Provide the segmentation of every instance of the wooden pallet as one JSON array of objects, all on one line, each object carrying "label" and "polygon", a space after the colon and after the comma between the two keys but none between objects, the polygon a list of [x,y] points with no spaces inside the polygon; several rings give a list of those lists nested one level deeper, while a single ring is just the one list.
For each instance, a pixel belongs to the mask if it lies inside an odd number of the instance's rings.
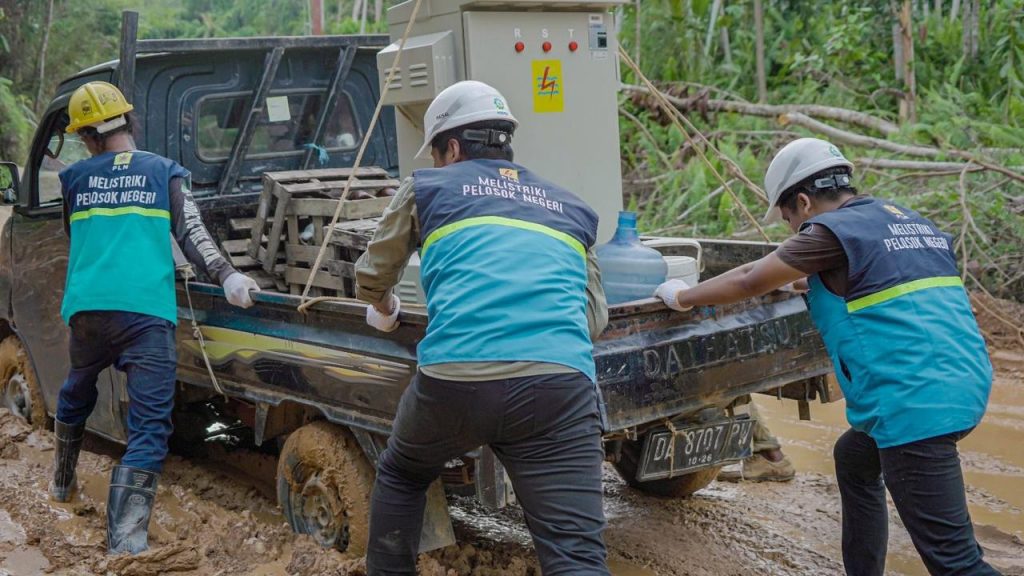
[{"label": "wooden pallet", "polygon": [[[250,225],[250,240],[247,252],[251,258],[261,263],[264,270],[270,272],[275,265],[283,244],[287,255],[288,247],[299,248],[304,246],[299,239],[301,222],[312,222],[314,232],[313,243],[318,246],[323,243],[323,228],[338,208],[339,199],[350,176],[353,177],[350,195],[352,199],[346,200],[339,215],[342,220],[353,220],[381,215],[390,202],[393,194],[401,182],[390,178],[385,170],[375,167],[289,171],[264,173],[263,188],[256,217]],[[245,223],[239,222],[237,227],[242,228]],[[280,239],[284,233],[286,239],[283,243]],[[290,265],[300,262],[286,261]]]},{"label": "wooden pallet", "polygon": [[282,279],[285,272],[285,262],[281,258],[270,273],[264,270],[261,263],[247,255],[248,240],[244,239],[226,240],[220,243],[223,250],[227,253],[229,261],[235,269],[251,277],[263,289],[272,289],[284,292],[288,287]]}]

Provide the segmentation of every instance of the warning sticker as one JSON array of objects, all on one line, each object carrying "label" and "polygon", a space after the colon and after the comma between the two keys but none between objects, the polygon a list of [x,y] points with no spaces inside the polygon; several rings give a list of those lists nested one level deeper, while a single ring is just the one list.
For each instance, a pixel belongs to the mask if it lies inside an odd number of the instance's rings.
[{"label": "warning sticker", "polygon": [[532,64],[534,113],[559,113],[564,111],[564,90],[561,66],[560,60],[533,60]]}]

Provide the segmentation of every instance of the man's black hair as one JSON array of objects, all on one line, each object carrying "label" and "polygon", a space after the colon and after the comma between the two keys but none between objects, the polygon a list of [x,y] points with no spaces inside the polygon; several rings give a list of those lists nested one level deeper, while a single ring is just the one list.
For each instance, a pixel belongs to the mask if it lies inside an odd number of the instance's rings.
[{"label": "man's black hair", "polygon": [[127,132],[131,136],[135,118],[133,113],[130,112],[123,115],[126,121],[124,125],[120,126],[105,133],[99,133],[95,127],[89,126],[80,128],[77,132],[80,137],[86,137],[95,140],[101,147],[105,148],[107,139],[116,134]]},{"label": "man's black hair", "polygon": [[858,194],[857,190],[850,182],[851,170],[843,165],[818,172],[795,184],[783,192],[776,205],[793,212],[796,208],[798,194],[803,193],[819,202],[828,202],[837,200],[845,194]]},{"label": "man's black hair", "polygon": [[511,144],[512,136],[515,130],[515,126],[512,122],[504,120],[490,120],[469,124],[441,132],[432,139],[431,146],[441,152],[445,152],[449,140],[454,139],[458,141],[462,155],[464,160],[485,159],[492,159],[512,161],[514,153]]}]

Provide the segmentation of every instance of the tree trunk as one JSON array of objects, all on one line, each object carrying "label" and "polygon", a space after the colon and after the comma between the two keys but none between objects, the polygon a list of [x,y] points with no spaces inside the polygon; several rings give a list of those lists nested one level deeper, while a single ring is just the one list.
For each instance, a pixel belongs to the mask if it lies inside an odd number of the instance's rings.
[{"label": "tree trunk", "polygon": [[755,23],[756,33],[756,68],[758,95],[758,101],[764,103],[767,99],[766,77],[765,66],[764,22],[763,0],[754,0]]},{"label": "tree trunk", "polygon": [[43,104],[43,98],[45,83],[45,69],[46,55],[51,27],[54,3],[54,0],[49,0],[45,20],[43,35],[38,60],[37,78],[38,80],[37,90],[34,108],[37,113],[41,112]]},{"label": "tree trunk", "polygon": [[733,65],[728,28],[722,27],[720,30],[720,45],[723,53],[725,66],[731,68]]},{"label": "tree trunk", "polygon": [[323,9],[323,0],[310,0],[309,5],[310,10],[311,30],[311,35],[322,35],[323,33],[324,18]]},{"label": "tree trunk", "polygon": [[973,0],[972,21],[972,58],[977,58],[980,48],[980,34],[981,4],[980,0]]},{"label": "tree trunk", "polygon": [[641,24],[641,0],[635,0],[635,13],[634,17],[635,23],[634,39],[635,49],[634,62],[639,68],[641,64],[642,31]]},{"label": "tree trunk", "polygon": [[368,4],[369,0],[361,0],[360,29],[360,34],[366,34],[366,27],[368,12]]},{"label": "tree trunk", "polygon": [[722,6],[723,0],[714,0],[711,10],[709,24],[704,47],[704,57],[707,58],[710,56],[710,52],[713,39],[713,33],[716,26],[719,13]]},{"label": "tree trunk", "polygon": [[892,24],[893,58],[896,80],[904,80],[904,57],[901,28],[899,22]]},{"label": "tree trunk", "polygon": [[383,0],[375,0],[374,22],[378,23],[382,20],[383,14]]},{"label": "tree trunk", "polygon": [[961,1],[959,0],[952,0],[952,5],[950,13],[950,22],[954,21],[958,18],[959,14],[960,5]]},{"label": "tree trunk", "polygon": [[360,15],[360,7],[363,0],[353,0],[352,12],[351,19],[354,21],[359,19]]},{"label": "tree trunk", "polygon": [[909,123],[916,123],[916,83],[914,67],[914,48],[912,24],[912,11],[911,0],[903,0],[902,7],[900,11],[900,33],[902,42],[903,62],[904,96],[900,109],[900,115],[902,120]]},{"label": "tree trunk", "polygon": [[942,14],[942,0],[935,0],[934,3],[934,12],[936,17],[941,18]]}]

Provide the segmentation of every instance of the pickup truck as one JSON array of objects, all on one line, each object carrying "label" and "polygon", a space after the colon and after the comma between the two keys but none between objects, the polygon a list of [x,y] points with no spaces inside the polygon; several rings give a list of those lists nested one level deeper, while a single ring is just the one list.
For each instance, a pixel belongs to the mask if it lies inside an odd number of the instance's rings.
[{"label": "pickup truck", "polygon": [[[256,214],[262,174],[273,171],[350,166],[379,96],[375,53],[390,43],[386,36],[337,36],[137,41],[131,13],[126,16],[120,59],[91,67],[62,82],[41,118],[21,180],[10,183],[0,206],[0,377],[4,404],[39,426],[46,426],[67,370],[68,330],[59,317],[69,245],[62,227],[58,169],[88,156],[82,142],[64,132],[69,95],[82,83],[97,80],[118,83],[136,107],[138,147],[174,159],[192,172],[193,192],[208,228],[221,242],[244,238],[231,222]],[[175,412],[176,444],[194,445],[230,436],[278,456],[278,497],[285,516],[296,531],[313,535],[321,544],[358,553],[365,548],[368,499],[374,464],[386,440],[399,398],[416,370],[416,346],[429,319],[422,310],[403,311],[399,330],[384,335],[364,324],[365,306],[355,302],[325,302],[299,312],[300,297],[264,288],[247,311],[229,306],[220,288],[200,278],[179,285],[179,388]],[[752,421],[745,410],[751,393],[761,392],[828,401],[830,361],[800,297],[779,292],[738,304],[677,314],[651,299],[611,307],[609,325],[595,344],[598,384],[609,419],[605,442],[607,459],[629,484],[641,490],[673,497],[685,497],[709,483],[722,465],[750,454]],[[485,447],[450,462],[442,478],[448,490],[473,494],[495,508],[514,499],[499,461]],[[92,434],[125,443],[127,396],[123,375],[111,368],[99,382],[99,401],[87,425]],[[704,279],[772,251],[770,243],[703,240]],[[364,162],[398,175],[394,114],[387,109],[372,136]],[[432,486],[424,548],[452,540],[443,490]],[[286,95],[290,119],[269,122],[266,98]],[[209,368],[192,322],[200,329]]]}]

